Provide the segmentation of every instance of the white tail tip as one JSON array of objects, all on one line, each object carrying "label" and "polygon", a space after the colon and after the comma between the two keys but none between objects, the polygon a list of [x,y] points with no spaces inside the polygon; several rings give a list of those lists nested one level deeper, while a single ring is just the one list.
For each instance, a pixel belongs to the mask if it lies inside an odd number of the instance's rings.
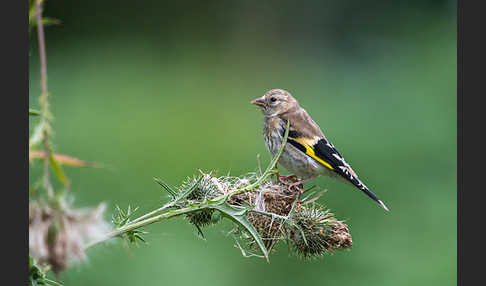
[{"label": "white tail tip", "polygon": [[381,207],[387,211],[389,211],[389,210],[384,203],[380,200],[378,201]]}]

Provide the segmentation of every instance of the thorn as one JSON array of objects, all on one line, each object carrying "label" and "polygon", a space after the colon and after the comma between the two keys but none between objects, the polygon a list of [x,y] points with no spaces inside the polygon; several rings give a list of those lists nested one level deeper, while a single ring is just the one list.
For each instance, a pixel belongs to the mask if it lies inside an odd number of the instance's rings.
[{"label": "thorn", "polygon": [[316,201],[318,199],[325,193],[327,192],[327,189],[324,190],[320,192],[317,195],[313,196],[315,197],[304,202],[303,201],[303,205],[310,203],[312,203]]},{"label": "thorn", "polygon": [[302,191],[302,195],[303,194],[311,190],[317,186],[315,185],[314,185],[310,187],[309,188]]}]

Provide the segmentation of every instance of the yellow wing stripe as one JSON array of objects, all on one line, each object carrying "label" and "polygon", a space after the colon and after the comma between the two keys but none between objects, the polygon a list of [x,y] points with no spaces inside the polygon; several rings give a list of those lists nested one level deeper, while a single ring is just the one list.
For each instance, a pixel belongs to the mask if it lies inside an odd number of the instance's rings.
[{"label": "yellow wing stripe", "polygon": [[303,145],[306,149],[306,154],[308,155],[328,168],[332,170],[334,170],[334,169],[331,165],[320,158],[316,156],[313,148],[307,145]]}]

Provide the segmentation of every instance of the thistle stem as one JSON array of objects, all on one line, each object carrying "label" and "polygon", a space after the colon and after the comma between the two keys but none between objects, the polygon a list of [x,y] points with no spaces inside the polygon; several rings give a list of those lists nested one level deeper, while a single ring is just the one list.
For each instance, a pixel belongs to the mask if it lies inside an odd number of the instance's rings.
[{"label": "thistle stem", "polygon": [[181,215],[187,213],[192,212],[203,209],[207,206],[197,206],[195,207],[188,207],[170,211],[159,215],[135,222],[130,223],[117,229],[112,232],[107,234],[106,237],[100,240],[92,242],[86,245],[85,249],[89,248],[95,245],[111,239],[122,235],[128,232],[153,223],[158,222],[162,220]]},{"label": "thistle stem", "polygon": [[38,41],[40,64],[40,78],[41,93],[40,98],[41,112],[41,120],[45,122],[43,130],[43,143],[46,156],[44,163],[44,186],[47,191],[48,197],[52,198],[54,194],[50,178],[50,162],[47,158],[49,158],[51,151],[49,147],[49,133],[50,129],[49,124],[48,93],[47,82],[47,74],[46,53],[44,32],[44,28],[42,20],[42,4],[43,0],[36,0],[36,7],[35,5],[36,14]]},{"label": "thistle stem", "polygon": [[142,220],[146,218],[156,214],[160,212],[173,206],[174,204],[171,202],[170,202],[161,207],[137,218],[130,222],[130,224],[132,224]]}]

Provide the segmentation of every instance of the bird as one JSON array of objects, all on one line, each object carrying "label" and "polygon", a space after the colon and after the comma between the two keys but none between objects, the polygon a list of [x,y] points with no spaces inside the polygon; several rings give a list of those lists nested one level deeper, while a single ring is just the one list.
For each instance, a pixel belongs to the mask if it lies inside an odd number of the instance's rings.
[{"label": "bird", "polygon": [[281,89],[271,89],[262,96],[251,101],[251,103],[258,106],[263,112],[264,120],[263,133],[266,147],[274,157],[282,144],[287,125],[289,121],[289,130],[287,142],[278,161],[283,167],[294,175],[280,177],[291,178],[299,177],[301,179],[291,185],[296,186],[321,176],[327,176],[341,181],[356,187],[380,205],[384,210],[389,211],[387,207],[358,177],[356,173],[334,146],[326,137],[320,128],[304,109],[300,106],[296,99],[288,91]]}]

